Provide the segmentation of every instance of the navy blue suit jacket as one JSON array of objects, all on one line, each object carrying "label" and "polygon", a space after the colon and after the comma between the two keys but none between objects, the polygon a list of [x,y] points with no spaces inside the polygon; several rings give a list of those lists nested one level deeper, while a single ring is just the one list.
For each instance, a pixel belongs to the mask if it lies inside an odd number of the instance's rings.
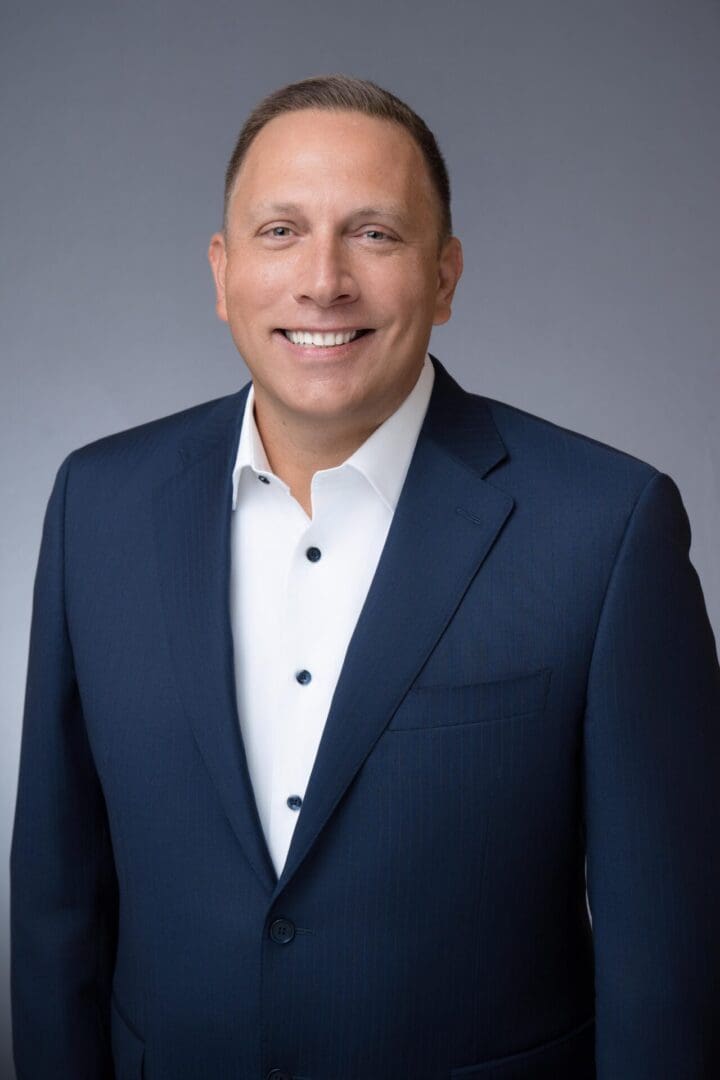
[{"label": "navy blue suit jacket", "polygon": [[629,455],[496,400],[467,393],[436,359],[432,397],[380,562],[347,652],[285,867],[277,881],[257,815],[238,722],[228,590],[231,478],[248,383],[238,392],[94,442],[71,452],[59,468],[46,513],[34,594],[19,784],[11,855],[12,989],[15,1058],[19,1080],[486,1080],[694,1080],[720,1077],[720,668],[700,584],[689,558],[690,526],[677,486],[668,475]]}]

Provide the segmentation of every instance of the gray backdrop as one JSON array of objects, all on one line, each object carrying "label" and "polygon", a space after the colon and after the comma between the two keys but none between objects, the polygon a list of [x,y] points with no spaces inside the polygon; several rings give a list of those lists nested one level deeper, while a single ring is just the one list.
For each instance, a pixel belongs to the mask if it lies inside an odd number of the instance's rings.
[{"label": "gray backdrop", "polygon": [[702,581],[716,639],[720,637],[720,475],[718,332],[720,321],[719,163],[720,9],[710,0],[446,0],[443,6],[416,0],[258,4],[148,0],[12,4],[5,0],[1,31],[2,278],[2,528],[0,836],[0,1076],[11,1078],[8,991],[8,859],[14,803],[33,582],[43,516],[55,471],[68,451],[97,437],[238,389],[249,377],[215,311],[205,246],[219,223],[224,166],[245,115],[261,96],[280,85],[313,74],[340,71],[371,78],[408,100],[436,132],[453,182],[455,232],[464,242],[466,264],[450,324],[435,331],[430,347],[465,387],[514,404],[633,453],[672,475],[680,487],[693,529],[691,556]]}]

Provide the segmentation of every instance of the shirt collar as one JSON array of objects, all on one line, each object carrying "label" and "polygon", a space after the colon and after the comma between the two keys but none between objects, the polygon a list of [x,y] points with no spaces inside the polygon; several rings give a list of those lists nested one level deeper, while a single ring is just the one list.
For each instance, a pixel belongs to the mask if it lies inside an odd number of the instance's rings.
[{"label": "shirt collar", "polygon": [[[347,467],[353,468],[365,477],[393,513],[395,510],[428,406],[434,382],[435,372],[430,356],[426,354],[420,374],[413,388],[396,410],[340,465],[329,471],[338,471]],[[273,476],[254,416],[254,387],[252,382],[246,400],[236,459],[232,476],[232,509],[237,507],[240,476],[245,467],[260,475]]]}]

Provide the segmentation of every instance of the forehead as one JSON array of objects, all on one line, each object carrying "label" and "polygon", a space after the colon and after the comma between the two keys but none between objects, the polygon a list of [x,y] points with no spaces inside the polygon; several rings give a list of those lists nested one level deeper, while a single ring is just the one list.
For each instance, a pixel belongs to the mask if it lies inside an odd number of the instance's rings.
[{"label": "forehead", "polygon": [[315,204],[319,201],[337,201],[362,194],[364,200],[391,196],[396,204],[399,200],[408,207],[423,210],[432,199],[431,185],[421,150],[409,132],[398,123],[348,110],[305,109],[278,115],[263,127],[248,148],[233,188],[233,202],[246,206],[260,200]]}]

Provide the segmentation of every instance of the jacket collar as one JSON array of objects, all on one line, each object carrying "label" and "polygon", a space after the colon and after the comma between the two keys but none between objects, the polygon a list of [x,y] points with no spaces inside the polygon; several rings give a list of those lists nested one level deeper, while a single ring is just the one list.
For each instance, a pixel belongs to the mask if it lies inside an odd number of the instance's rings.
[{"label": "jacket collar", "polygon": [[180,697],[202,758],[244,854],[263,887],[274,899],[299,869],[446,626],[512,510],[514,498],[483,479],[507,454],[485,398],[465,392],[434,356],[435,379],[431,397],[379,563],[344,660],[286,862],[278,882],[266,845],[255,803],[239,726],[229,605],[230,531],[233,469],[249,385],[213,404],[200,427],[182,443],[179,469],[155,488],[153,506],[161,592],[170,650]]},{"label": "jacket collar", "polygon": [[[350,468],[362,474],[392,514],[395,510],[421,426],[428,406],[434,380],[434,367],[427,353],[413,387],[396,410],[367,437],[335,470]],[[238,492],[242,472],[246,467],[256,474],[272,472],[254,416],[254,387],[252,384],[246,397],[237,455],[233,471],[233,510],[237,508]],[[277,478],[282,487],[289,490],[281,479]]]}]

